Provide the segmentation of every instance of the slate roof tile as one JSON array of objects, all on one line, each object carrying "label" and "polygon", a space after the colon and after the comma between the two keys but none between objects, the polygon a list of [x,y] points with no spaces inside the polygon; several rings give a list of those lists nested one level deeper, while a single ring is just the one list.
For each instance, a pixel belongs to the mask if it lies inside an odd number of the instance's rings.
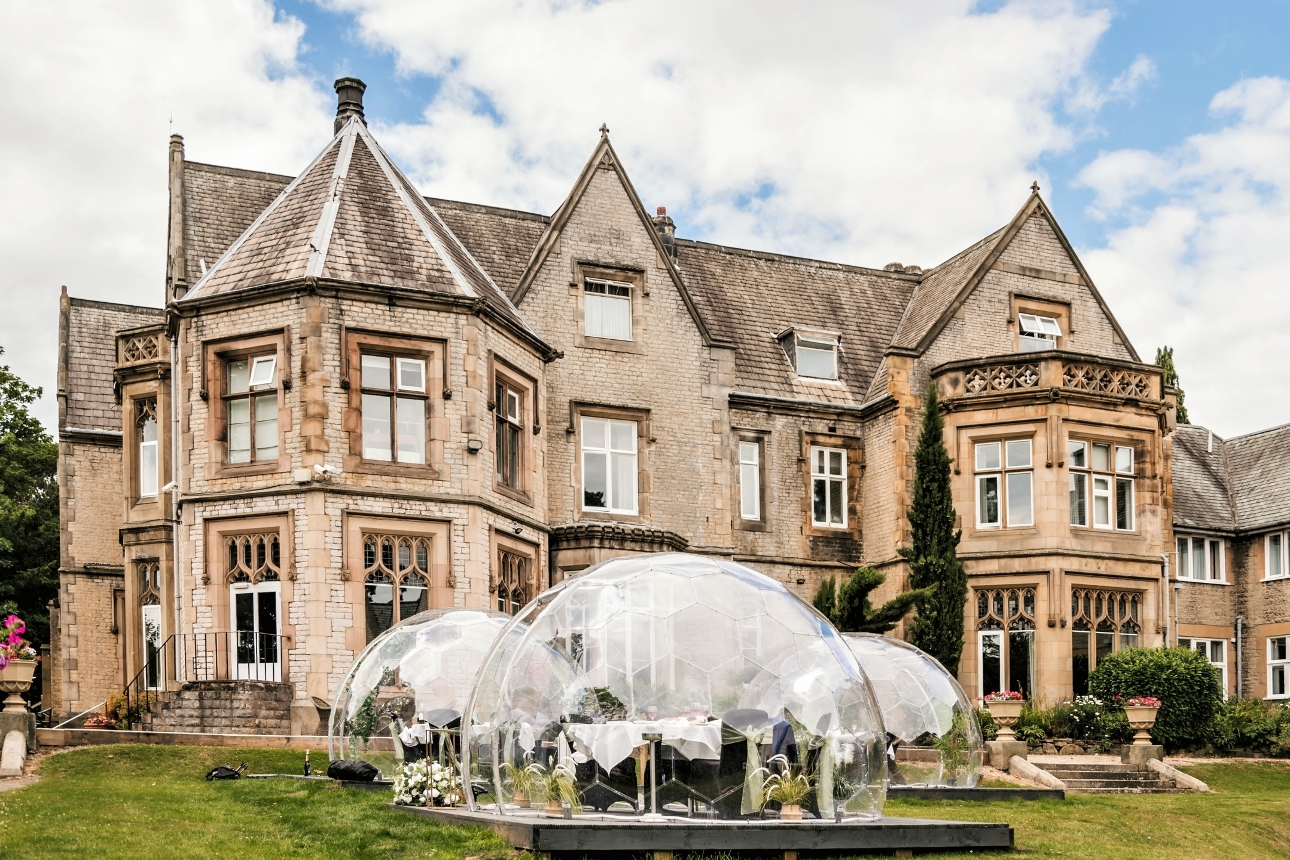
[{"label": "slate roof tile", "polygon": [[66,411],[59,428],[89,429],[122,432],[121,410],[113,387],[116,362],[116,333],[120,330],[160,323],[165,312],[161,309],[71,298],[68,318],[67,341]]}]

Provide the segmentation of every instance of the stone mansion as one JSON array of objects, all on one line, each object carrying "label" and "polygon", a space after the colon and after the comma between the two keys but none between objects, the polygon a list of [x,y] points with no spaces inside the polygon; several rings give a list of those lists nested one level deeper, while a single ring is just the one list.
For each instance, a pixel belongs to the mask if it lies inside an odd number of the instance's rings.
[{"label": "stone mansion", "polygon": [[885,597],[903,588],[915,441],[928,384],[941,396],[970,590],[960,679],[971,694],[1007,688],[1056,701],[1084,691],[1097,660],[1121,648],[1179,642],[1206,652],[1234,694],[1286,697],[1290,623],[1290,426],[1229,440],[1175,421],[1174,392],[1133,347],[1035,187],[1010,223],[937,266],[858,267],[680,239],[662,206],[650,215],[604,130],[566,199],[551,216],[423,197],[376,141],[364,121],[361,81],[341,78],[333,140],[295,177],[186,161],[181,137],[170,138],[168,246],[163,307],[138,307],[62,295],[59,318],[60,582],[44,700],[59,718],[93,707],[145,671],[165,642],[212,642],[221,678],[255,677],[289,686],[294,731],[311,733],[360,650],[381,630],[428,607],[490,607],[512,612],[558,580],[612,555],[677,549],[732,558],[786,582],[808,601],[821,580],[867,564],[887,573]]}]

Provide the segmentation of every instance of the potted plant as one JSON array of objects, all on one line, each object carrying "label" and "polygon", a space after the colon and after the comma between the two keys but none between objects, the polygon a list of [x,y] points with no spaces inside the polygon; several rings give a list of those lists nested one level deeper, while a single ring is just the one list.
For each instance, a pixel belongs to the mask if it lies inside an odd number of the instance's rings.
[{"label": "potted plant", "polygon": [[960,708],[955,706],[950,730],[934,740],[933,744],[941,759],[942,774],[949,785],[957,785],[959,778],[968,774],[970,763],[969,759],[970,745],[966,723],[967,717]]},{"label": "potted plant", "polygon": [[526,756],[525,764],[519,767],[509,763],[502,763],[501,768],[504,779],[510,784],[512,791],[512,803],[521,808],[530,808],[532,796],[541,790],[545,774],[544,769]]},{"label": "potted plant", "polygon": [[568,803],[575,813],[580,810],[580,797],[576,784],[576,776],[573,768],[567,765],[553,764],[550,769],[542,772],[542,786],[545,798],[544,812],[548,815],[560,817],[563,813],[563,804]]},{"label": "potted plant", "polygon": [[813,792],[813,783],[810,777],[801,766],[791,766],[783,754],[772,757],[768,763],[775,769],[761,768],[767,774],[763,785],[762,808],[773,801],[780,804],[779,817],[783,820],[802,820],[801,804]]},{"label": "potted plant", "polygon": [[26,713],[28,707],[20,695],[31,687],[38,660],[37,653],[22,636],[26,629],[22,620],[15,615],[9,615],[0,629],[0,691],[8,694],[3,707],[4,712]]},{"label": "potted plant", "polygon": [[1024,701],[1024,697],[1021,693],[1013,691],[995,691],[984,696],[983,700],[998,728],[998,741],[1015,741],[1015,734],[1012,728],[1017,722],[1020,717]]},{"label": "potted plant", "polygon": [[1158,698],[1147,696],[1135,696],[1124,702],[1123,707],[1130,727],[1136,730],[1132,745],[1136,746],[1152,744],[1149,731],[1155,723],[1158,711],[1162,703]]}]

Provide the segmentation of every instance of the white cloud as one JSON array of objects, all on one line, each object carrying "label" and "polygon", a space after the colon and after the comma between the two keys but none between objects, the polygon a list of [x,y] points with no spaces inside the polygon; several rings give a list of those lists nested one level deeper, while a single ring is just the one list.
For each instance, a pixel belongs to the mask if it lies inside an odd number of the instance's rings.
[{"label": "white cloud", "polygon": [[4,362],[47,391],[38,415],[53,428],[58,292],[63,283],[77,297],[158,305],[162,304],[166,227],[166,152],[171,114],[175,131],[188,136],[188,158],[294,173],[329,137],[333,96],[303,74],[296,62],[304,27],[259,0],[227,0],[208,4],[125,2],[80,4],[72,9],[56,3],[8,3],[0,36],[0,91],[5,92],[6,132],[0,139],[0,187],[5,188],[0,220],[0,293],[5,299],[0,334]]},{"label": "white cloud", "polygon": [[1143,85],[1156,79],[1157,71],[1154,61],[1145,55],[1138,55],[1127,69],[1104,86],[1090,76],[1082,76],[1075,91],[1066,102],[1066,110],[1073,114],[1094,114],[1108,103],[1118,101],[1134,102],[1138,92]]},{"label": "white cloud", "polygon": [[[1217,119],[1230,118],[1221,130],[1192,136],[1175,148],[1159,153],[1124,150],[1102,154],[1081,173],[1080,181],[1095,191],[1098,214],[1121,220],[1104,247],[1082,255],[1129,334],[1148,332],[1160,343],[1172,344],[1192,419],[1228,436],[1290,421],[1290,387],[1285,372],[1290,346],[1290,169],[1290,81],[1271,77],[1243,80],[1216,95],[1209,106]],[[1144,354],[1149,344],[1137,343]]]}]

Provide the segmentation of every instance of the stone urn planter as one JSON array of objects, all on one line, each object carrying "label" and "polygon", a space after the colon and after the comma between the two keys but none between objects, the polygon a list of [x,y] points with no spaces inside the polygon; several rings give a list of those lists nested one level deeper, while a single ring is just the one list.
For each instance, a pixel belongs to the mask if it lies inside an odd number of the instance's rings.
[{"label": "stone urn planter", "polygon": [[998,735],[998,741],[1011,741],[1015,739],[1013,728],[1019,720],[1024,702],[1020,700],[1010,700],[992,701],[987,699],[985,703],[992,717],[999,728]]},{"label": "stone urn planter", "polygon": [[800,805],[796,804],[782,804],[779,816],[781,820],[801,821],[803,817],[802,809]]},{"label": "stone urn planter", "polygon": [[1149,730],[1153,727],[1157,717],[1158,707],[1154,706],[1144,706],[1126,705],[1124,709],[1130,727],[1136,730],[1132,746],[1151,746],[1151,739]]},{"label": "stone urn planter", "polygon": [[37,665],[37,660],[10,660],[4,668],[0,670],[0,691],[8,694],[4,704],[3,711],[7,713],[27,713],[27,705],[20,695],[31,687]]}]

